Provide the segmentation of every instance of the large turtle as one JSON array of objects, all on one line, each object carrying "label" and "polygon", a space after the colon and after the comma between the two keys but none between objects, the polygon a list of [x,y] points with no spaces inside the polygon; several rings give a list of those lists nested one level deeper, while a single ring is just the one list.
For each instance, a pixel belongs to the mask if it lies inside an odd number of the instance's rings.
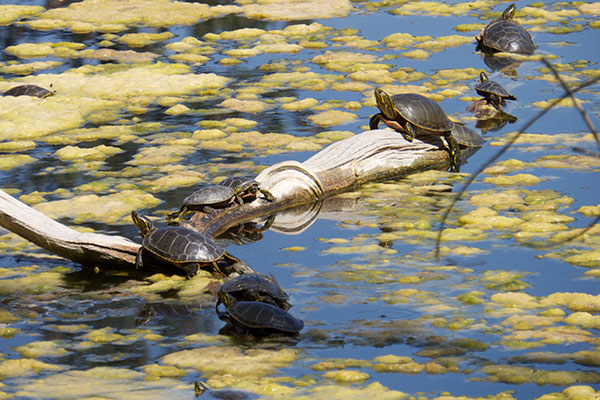
[{"label": "large turtle", "polygon": [[144,267],[145,257],[150,256],[154,262],[170,264],[182,269],[186,272],[188,278],[196,275],[200,268],[211,267],[224,276],[218,265],[218,260],[225,259],[232,262],[240,261],[227,254],[224,249],[215,244],[210,238],[196,231],[180,226],[166,226],[158,228],[146,217],[133,210],[131,216],[133,221],[143,238],[142,245],[136,257],[136,268]]},{"label": "large turtle", "polygon": [[510,4],[502,13],[501,17],[489,23],[476,37],[478,44],[478,49],[485,53],[506,52],[527,55],[532,55],[536,48],[530,35],[526,29],[521,26],[518,22],[513,20],[516,10],[515,4]]},{"label": "large turtle", "polygon": [[404,93],[391,96],[377,87],[374,92],[377,105],[381,112],[372,116],[369,123],[370,129],[377,129],[380,121],[401,133],[406,140],[412,141],[415,136],[428,135],[443,136],[448,144],[451,161],[451,169],[457,171],[460,164],[458,157],[458,144],[451,135],[451,131],[454,125],[440,106],[434,101],[422,95],[411,93]]},{"label": "large turtle", "polygon": [[273,333],[296,334],[302,330],[304,326],[304,321],[294,317],[286,311],[274,305],[258,301],[235,301],[227,309],[226,313],[219,314],[219,318],[226,319],[234,326],[242,331],[251,333],[257,335],[267,335]]}]

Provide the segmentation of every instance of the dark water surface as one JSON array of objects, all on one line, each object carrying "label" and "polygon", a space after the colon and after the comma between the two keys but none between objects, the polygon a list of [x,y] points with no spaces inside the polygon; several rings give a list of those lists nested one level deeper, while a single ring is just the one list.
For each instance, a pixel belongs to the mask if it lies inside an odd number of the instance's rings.
[{"label": "dark water surface", "polygon": [[[600,310],[598,232],[592,229],[585,241],[539,250],[531,242],[544,242],[558,230],[536,238],[516,240],[520,228],[483,228],[486,237],[443,243],[453,248],[462,245],[483,250],[474,255],[447,254],[438,262],[432,256],[434,240],[410,233],[383,243],[381,232],[400,233],[411,230],[398,224],[407,221],[430,223],[419,232],[435,231],[452,194],[407,189],[446,181],[456,193],[462,183],[449,173],[420,181],[408,179],[355,189],[356,208],[322,214],[306,231],[292,235],[267,230],[260,241],[227,249],[259,272],[272,273],[291,296],[292,313],[306,323],[299,337],[249,341],[217,336],[224,323],[215,315],[211,293],[180,297],[177,290],[141,291],[152,279],[143,271],[117,271],[102,265],[99,271],[55,258],[1,230],[1,305],[0,376],[5,394],[18,398],[69,398],[64,392],[38,391],[37,385],[61,384],[67,374],[99,367],[112,367],[148,374],[147,379],[122,376],[110,381],[111,391],[87,377],[102,398],[136,398],[146,389],[146,398],[193,398],[193,380],[208,380],[213,386],[242,388],[267,398],[365,398],[402,398],[401,394],[385,391],[367,393],[373,383],[420,398],[434,398],[443,394],[470,398],[512,393],[515,398],[530,399],[582,385],[598,388]],[[243,118],[257,122],[251,130],[309,139],[326,130],[361,132],[376,109],[365,102],[379,82],[365,81],[371,87],[362,91],[316,90],[279,83],[259,92],[255,98],[271,105],[261,113],[235,111],[219,105],[224,99],[237,97],[271,74],[260,69],[265,63],[283,63],[285,72],[305,68],[312,72],[337,75],[350,82],[346,73],[329,71],[310,60],[326,51],[343,51],[374,55],[391,69],[408,68],[424,73],[426,78],[413,82],[394,81],[392,85],[424,85],[436,92],[464,84],[470,89],[440,102],[447,113],[473,127],[476,123],[465,110],[479,71],[485,70],[519,99],[506,105],[506,111],[518,118],[518,122],[486,133],[487,144],[460,169],[465,174],[473,173],[501,147],[495,145],[541,110],[532,103],[562,96],[559,83],[541,79],[543,64],[526,60],[513,76],[488,70],[472,42],[433,53],[423,61],[400,55],[415,48],[396,50],[380,44],[361,49],[341,45],[332,38],[350,34],[378,42],[396,32],[435,37],[457,34],[472,37],[478,31],[456,32],[453,28],[460,24],[487,23],[491,14],[477,10],[462,16],[392,15],[403,2],[355,2],[348,17],[287,22],[256,20],[233,14],[211,19],[192,26],[175,25],[163,28],[132,27],[116,34],[169,31],[174,38],[133,50],[157,53],[156,62],[172,63],[173,51],[165,46],[183,39],[249,27],[273,31],[298,23],[320,23],[336,32],[324,35],[325,49],[304,49],[296,53],[262,53],[233,66],[219,63],[239,42],[218,40],[207,63],[189,66],[193,74],[215,73],[232,79],[224,89],[200,97],[183,91],[179,102],[198,112],[167,116],[168,107],[152,101],[143,113],[133,113],[120,103],[112,120],[88,120],[80,127],[99,129],[106,125],[139,125],[136,139],[96,138],[75,144],[80,147],[115,146],[122,151],[103,160],[97,168],[83,162],[60,159],[55,153],[66,145],[34,137],[34,149],[0,152],[33,156],[37,161],[0,171],[0,186],[17,197],[39,191],[47,202],[91,194],[102,196],[128,189],[151,191],[161,204],[143,207],[145,213],[161,216],[174,209],[191,190],[190,186],[153,190],[151,182],[170,173],[167,167],[127,164],[146,147],[159,147],[172,138],[189,138],[202,121]],[[538,161],[545,156],[575,155],[573,145],[598,151],[592,141],[582,139],[588,129],[573,107],[556,108],[526,132],[545,135],[570,134],[570,140],[520,144],[509,150],[500,160],[517,159],[527,164],[506,175],[529,174],[543,179],[539,184],[498,186],[477,179],[451,216],[450,227],[458,226],[456,218],[479,207],[468,200],[478,193],[498,193],[514,190],[524,196],[541,197],[512,208],[495,207],[502,216],[521,219],[528,212],[543,210],[574,218],[565,222],[567,231],[587,226],[594,217],[580,213],[580,207],[598,205],[598,161],[591,157],[566,161],[566,168],[549,168]],[[298,350],[298,359],[278,366],[267,376],[225,378],[201,367],[186,369],[172,379],[151,374],[145,366],[166,364],[162,356],[213,345],[239,349]],[[538,54],[551,55],[565,76],[581,82],[589,75],[598,76],[598,15],[582,14],[555,22],[537,22],[532,31]],[[272,153],[253,149],[237,152],[201,147],[165,164],[203,173],[202,182],[243,172],[257,173],[261,168],[285,160],[305,160],[315,152],[283,150]],[[83,65],[106,66],[107,62],[80,58],[43,57],[24,60],[5,51],[0,52],[3,82],[43,82],[45,74],[55,74],[56,88],[60,92],[60,75]],[[101,34],[72,34],[68,29],[41,31],[16,22],[0,27],[0,44],[4,48],[24,43],[63,42],[84,43],[88,49],[100,48]],[[327,128],[308,120],[322,110],[285,111],[277,102],[281,97],[316,98],[321,105],[338,100],[333,108],[356,114],[356,120]],[[116,221],[75,219],[86,210],[71,210],[73,214],[57,216],[60,221],[139,240],[137,230],[124,214]],[[22,78],[3,69],[8,64],[59,59],[63,64]],[[577,94],[596,126],[600,107],[597,85]],[[476,74],[438,88],[439,70],[476,68]],[[411,357],[416,369],[384,369],[378,356]],[[48,340],[60,352],[26,356],[17,347]],[[513,293],[530,295],[537,307],[500,303],[499,296]],[[589,303],[576,305],[566,300],[541,300],[557,293],[589,294]],[[29,367],[21,374],[7,360],[24,360],[23,356],[58,368]],[[341,369],[369,374],[348,383],[323,374]],[[572,4],[544,2],[535,6],[548,11],[577,10]],[[59,279],[29,283],[19,279],[36,273],[55,273]],[[557,34],[547,31],[562,24],[566,27],[582,24],[583,30]],[[61,3],[4,1],[0,4],[39,5],[49,10]],[[581,252],[591,252],[588,264],[565,260]],[[589,324],[565,320],[574,313],[588,313]],[[294,389],[289,392],[268,391],[272,382]],[[10,143],[6,127],[0,125],[0,144]],[[106,183],[105,189],[85,189],[84,185],[100,181]],[[214,340],[194,341],[184,337],[201,333]],[[552,204],[552,197],[572,197],[572,203]],[[342,108],[349,101],[362,103],[358,111]],[[157,131],[145,128],[144,122],[161,122]],[[115,39],[114,50],[132,50]],[[318,389],[331,385],[336,389],[321,396]],[[475,292],[478,302],[470,303],[463,296]],[[496,16],[507,3],[492,4]],[[71,398],[93,397],[92,389]],[[493,365],[505,368],[499,373],[490,372]],[[241,44],[252,48],[257,38]],[[123,175],[126,168],[135,169],[131,176]],[[104,329],[102,338],[89,336]],[[535,337],[536,330],[549,336]],[[320,368],[325,361],[336,365]],[[525,331],[532,336],[516,338]]]}]

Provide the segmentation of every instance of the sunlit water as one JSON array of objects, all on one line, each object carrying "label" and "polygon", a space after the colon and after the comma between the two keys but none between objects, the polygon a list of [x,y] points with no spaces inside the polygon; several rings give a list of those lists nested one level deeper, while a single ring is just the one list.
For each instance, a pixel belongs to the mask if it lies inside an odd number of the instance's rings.
[{"label": "sunlit water", "polygon": [[[449,255],[436,262],[431,255],[435,241],[410,237],[397,239],[373,251],[334,251],[343,247],[381,244],[378,238],[384,228],[411,214],[439,215],[448,204],[449,194],[428,194],[422,202],[380,196],[386,187],[357,188],[356,197],[364,201],[360,208],[337,214],[339,219],[321,218],[299,235],[287,235],[267,230],[260,241],[227,249],[260,272],[273,274],[291,295],[292,313],[305,321],[305,328],[297,338],[245,342],[220,338],[217,343],[252,348],[292,348],[300,350],[300,358],[271,375],[291,378],[280,383],[294,388],[300,380],[308,394],[313,387],[335,383],[313,366],[333,358],[373,361],[371,365],[353,366],[347,360],[345,369],[366,372],[368,377],[355,383],[339,383],[360,389],[376,381],[391,389],[429,398],[446,392],[456,396],[487,396],[510,390],[516,398],[533,398],[561,391],[579,381],[506,383],[508,378],[493,379],[480,368],[489,364],[524,366],[531,370],[579,371],[585,374],[579,383],[598,387],[597,363],[576,363],[573,357],[556,364],[516,358],[534,352],[573,353],[597,350],[599,325],[588,329],[590,340],[552,343],[535,340],[507,343],[512,331],[541,329],[545,326],[517,327],[506,321],[512,312],[489,300],[496,293],[520,292],[541,298],[560,291],[598,295],[598,275],[584,275],[588,269],[572,265],[559,258],[539,257],[563,249],[537,250],[515,240],[512,231],[494,231],[485,239],[460,243],[486,250],[474,256]],[[46,258],[45,252],[28,246],[23,252],[8,247],[0,263],[6,269],[31,267],[36,273],[67,266],[59,294],[32,289],[25,292],[3,290],[3,309],[17,318],[5,325],[18,330],[0,341],[0,350],[6,359],[22,358],[15,348],[31,342],[54,340],[69,353],[41,356],[39,360],[78,372],[105,365],[141,371],[143,366],[160,363],[163,355],[213,344],[186,342],[183,337],[199,333],[215,336],[224,323],[217,318],[209,295],[183,301],[167,290],[158,299],[132,295],[128,289],[149,277],[142,272],[96,272],[61,259]],[[225,96],[185,104],[205,113],[166,117],[163,106],[150,105],[147,113],[136,116],[139,122],[162,121],[164,130],[141,135],[154,138],[168,132],[194,132],[200,120],[239,117],[259,122],[253,130],[310,137],[326,130],[307,119],[318,111],[289,112],[277,107],[257,114],[218,109],[219,102],[266,76],[258,67],[274,61],[296,62],[318,73],[330,73],[309,60],[329,49],[306,49],[296,54],[261,54],[234,66],[221,66],[222,52],[235,46],[235,42],[224,42],[206,64],[192,67],[193,73],[214,73],[232,78]],[[349,16],[315,21],[337,30],[356,28],[360,37],[376,41],[399,31],[418,36],[442,36],[456,33],[452,28],[459,24],[488,22],[475,14],[462,16],[398,16],[388,13],[394,7],[375,9],[366,3],[354,3],[356,10]],[[68,190],[98,179],[94,172],[79,172],[53,155],[61,146],[40,142],[35,149],[25,152],[39,161],[0,173],[1,187],[19,190],[19,194]],[[583,205],[597,205],[597,165],[579,170],[542,168],[537,164],[519,171],[547,179],[527,190],[547,190],[575,199],[559,211],[575,218],[570,228],[584,227],[592,220],[575,212]],[[488,143],[516,131],[539,110],[530,103],[561,96],[559,84],[537,79],[542,63],[524,62],[515,77],[491,74],[519,99],[505,109],[519,119],[517,123],[486,134]],[[599,31],[586,25],[598,17],[583,15],[584,30],[563,34],[533,32],[538,54],[557,54],[562,65],[587,59],[589,68],[597,68]],[[436,79],[436,70],[474,68],[488,70],[472,43],[446,49],[422,61],[399,56],[382,61],[396,67],[407,67],[426,74],[425,82]],[[188,27],[178,25],[166,29],[176,35],[169,41],[250,26],[267,30],[281,29],[293,23],[258,21],[230,15]],[[96,35],[74,35],[66,31],[38,31],[14,25],[0,27],[3,47],[20,43],[75,41],[95,49],[101,39]],[[266,166],[287,159],[303,161],[314,152],[291,152],[256,157],[201,149],[183,158],[182,165],[200,165],[208,161],[230,164],[231,172],[236,172],[235,164],[249,161]],[[532,133],[568,133],[585,135],[587,128],[572,107],[556,108],[527,132]],[[276,99],[283,96],[362,102],[364,93],[277,87],[258,96],[262,99]],[[377,372],[375,358],[384,355],[409,356],[417,363],[438,362],[443,372]],[[533,163],[544,155],[572,153],[569,143],[514,147],[503,158]],[[183,386],[164,385],[163,396],[193,396],[193,380],[210,378],[210,374],[190,370],[178,378]],[[118,171],[145,145],[136,141],[117,145],[124,151],[107,159],[100,171]],[[56,372],[51,370],[3,380],[5,393],[15,393]],[[154,193],[163,203],[146,213],[176,209],[190,187]],[[134,225],[89,222],[84,225],[139,240]],[[357,120],[330,129],[361,132],[376,109],[364,106],[357,111]],[[500,148],[487,145],[472,157],[460,172],[473,173]],[[468,118],[462,95],[442,101],[443,108],[455,118]],[[596,125],[598,110],[597,86],[590,92],[578,94]],[[105,328],[126,338],[89,343],[88,331]],[[94,61],[61,59],[65,65],[38,73],[60,73]],[[158,61],[171,62],[164,42],[142,48],[160,55]],[[383,48],[372,50],[341,49],[392,57],[402,52]],[[480,291],[481,305],[460,302],[461,294]],[[471,186],[472,194],[494,188],[480,179]],[[457,204],[458,215],[472,211],[475,207],[463,200]],[[81,143],[82,148],[114,144],[112,139]],[[502,270],[513,277],[507,281],[484,278]],[[148,340],[138,329],[161,335],[160,339]],[[540,315],[541,310],[522,309],[514,313]],[[5,63],[19,59],[2,52],[0,60]],[[389,206],[403,212],[397,214],[378,211]],[[146,176],[142,175],[130,179],[138,187]],[[85,326],[69,332],[57,326]],[[559,319],[554,326],[575,327]],[[567,315],[576,310],[557,304]],[[593,149],[592,142],[583,142],[578,146]],[[4,80],[16,79],[17,75],[4,74]],[[40,174],[50,167],[57,167],[55,172]],[[555,10],[561,7],[548,3],[545,8]],[[340,239],[340,246],[329,242],[330,238]],[[473,87],[475,80],[458,82]],[[439,351],[429,358],[424,350]],[[502,11],[504,4],[498,4],[493,11]],[[429,219],[436,228],[439,217]],[[59,196],[49,195],[46,200],[57,200]],[[114,48],[128,50],[121,43]],[[517,209],[506,214],[518,216]]]}]

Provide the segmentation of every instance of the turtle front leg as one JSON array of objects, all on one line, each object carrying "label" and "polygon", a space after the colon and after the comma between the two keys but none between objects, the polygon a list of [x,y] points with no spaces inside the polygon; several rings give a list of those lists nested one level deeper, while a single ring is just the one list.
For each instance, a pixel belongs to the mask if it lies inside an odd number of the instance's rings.
[{"label": "turtle front leg", "polygon": [[142,245],[138,251],[137,256],[136,254],[136,259],[135,263],[136,269],[140,269],[143,268],[143,253],[144,249]]},{"label": "turtle front leg", "polygon": [[370,119],[369,124],[369,128],[372,130],[378,129],[379,121],[383,119],[383,117],[381,113],[380,113],[373,115]]},{"label": "turtle front leg", "polygon": [[274,196],[268,191],[264,189],[259,189],[260,192],[267,201],[272,202],[275,200]]},{"label": "turtle front leg", "polygon": [[401,132],[405,140],[409,141],[407,142],[412,142],[416,135],[415,129],[414,125],[407,121],[406,124],[406,128]]},{"label": "turtle front leg", "polygon": [[197,275],[200,269],[200,267],[199,263],[195,262],[196,263],[189,263],[181,265],[182,269],[184,269],[185,272],[186,270],[186,279],[190,279]]},{"label": "turtle front leg", "polygon": [[173,213],[167,214],[167,219],[172,220],[176,220],[183,216],[188,211],[186,206],[184,205],[182,206],[181,206],[179,210]]},{"label": "turtle front leg", "polygon": [[459,172],[461,161],[460,163],[460,159],[459,144],[458,143],[451,134],[451,132],[448,132],[443,135],[448,145],[448,149],[450,156],[450,171],[455,172]]}]

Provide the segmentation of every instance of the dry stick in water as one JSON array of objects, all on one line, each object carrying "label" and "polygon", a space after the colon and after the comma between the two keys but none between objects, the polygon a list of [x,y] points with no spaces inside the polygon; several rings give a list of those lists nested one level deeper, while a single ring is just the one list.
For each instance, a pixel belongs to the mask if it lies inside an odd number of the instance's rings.
[{"label": "dry stick in water", "polygon": [[[550,105],[529,120],[507,143],[507,144],[486,162],[469,178],[465,184],[453,199],[450,205],[444,212],[436,240],[435,251],[435,258],[439,261],[440,255],[440,248],[441,238],[445,225],[450,213],[465,192],[469,185],[490,165],[505,153],[527,129],[563,100],[569,97],[574,98],[573,94],[580,90],[592,85],[600,80],[599,76],[583,83],[576,87],[572,91],[567,89],[567,92],[559,98],[552,101]],[[600,220],[599,216],[583,231],[564,241],[571,240],[584,233]],[[560,244],[561,242],[552,245]],[[586,115],[584,111],[584,116]]]}]

